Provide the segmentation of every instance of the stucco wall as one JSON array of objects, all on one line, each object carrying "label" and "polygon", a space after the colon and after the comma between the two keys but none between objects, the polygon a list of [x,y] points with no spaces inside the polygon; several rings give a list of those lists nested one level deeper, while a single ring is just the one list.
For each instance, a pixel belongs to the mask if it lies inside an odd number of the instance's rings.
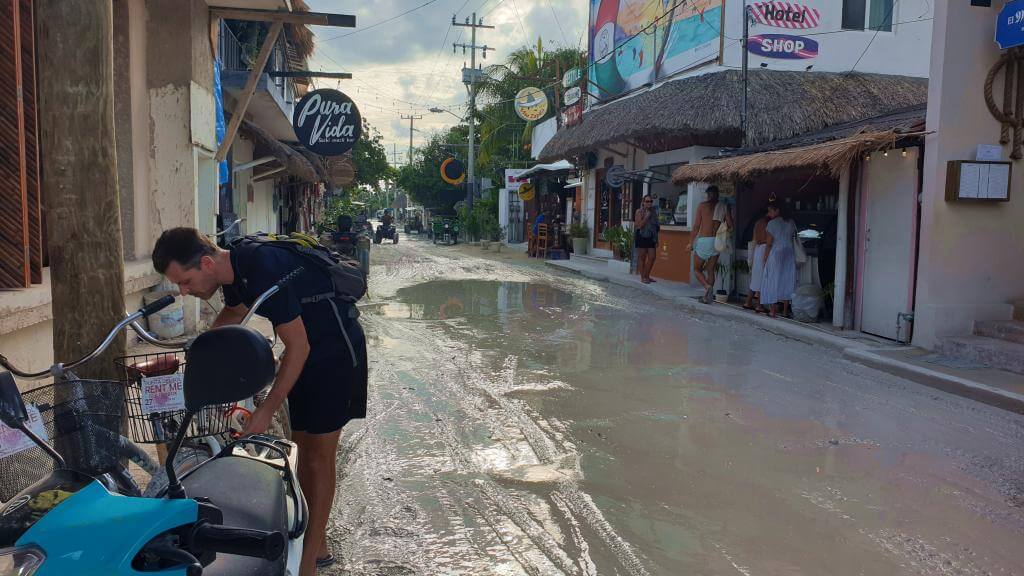
[{"label": "stucco wall", "polygon": [[[998,144],[999,126],[984,105],[982,87],[988,70],[1000,53],[993,40],[997,8],[972,7],[966,2],[937,2],[936,7],[928,115],[928,130],[934,133],[926,138],[922,207],[921,240],[913,343],[930,349],[941,336],[969,333],[972,320],[1010,319],[1012,300],[1024,294],[1024,269],[1018,264],[1024,251],[1024,190],[1020,162],[1015,162],[1010,203],[947,203],[944,199],[947,160],[974,160],[977,144]],[[1002,94],[1001,81],[995,88],[995,94]],[[1007,159],[1011,150],[1004,146],[1003,157]]]}]

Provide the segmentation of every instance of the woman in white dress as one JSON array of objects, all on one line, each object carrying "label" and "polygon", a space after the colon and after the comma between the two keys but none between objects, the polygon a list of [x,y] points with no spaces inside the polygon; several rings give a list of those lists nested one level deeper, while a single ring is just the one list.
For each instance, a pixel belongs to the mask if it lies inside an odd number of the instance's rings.
[{"label": "woman in white dress", "polygon": [[764,258],[764,274],[761,286],[760,305],[769,307],[769,315],[774,318],[777,312],[777,304],[783,303],[783,316],[788,316],[791,300],[796,288],[796,263],[793,243],[796,236],[796,224],[789,216],[785,205],[771,203],[768,209],[769,222],[766,228],[767,240]]},{"label": "woman in white dress", "polygon": [[767,312],[760,303],[760,293],[764,275],[764,258],[767,246],[767,236],[766,227],[769,220],[766,214],[762,213],[761,217],[755,223],[752,240],[755,247],[749,258],[750,268],[750,283],[744,308],[755,311],[755,301],[757,301],[756,312]]}]

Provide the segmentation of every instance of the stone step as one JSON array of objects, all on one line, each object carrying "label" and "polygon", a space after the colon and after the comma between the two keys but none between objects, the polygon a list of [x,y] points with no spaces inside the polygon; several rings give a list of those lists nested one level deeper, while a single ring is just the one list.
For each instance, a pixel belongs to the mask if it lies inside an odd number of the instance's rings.
[{"label": "stone step", "polygon": [[603,265],[611,259],[598,256],[588,255],[580,255],[573,252],[570,259],[575,260],[579,260],[585,262]]},{"label": "stone step", "polygon": [[1020,344],[1024,344],[1024,322],[1020,321],[1007,321],[1003,322],[995,321],[987,322],[976,322],[974,326],[974,335],[1003,340]]},{"label": "stone step", "polygon": [[1004,340],[974,335],[950,337],[939,340],[937,351],[943,354],[964,359],[993,368],[1024,375],[1024,344]]}]

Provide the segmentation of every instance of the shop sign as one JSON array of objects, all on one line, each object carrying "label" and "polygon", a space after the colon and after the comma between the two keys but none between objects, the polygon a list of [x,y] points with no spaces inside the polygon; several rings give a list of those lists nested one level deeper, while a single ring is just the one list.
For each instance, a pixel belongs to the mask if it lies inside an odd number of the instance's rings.
[{"label": "shop sign", "polygon": [[763,57],[782,59],[809,59],[818,56],[818,43],[810,38],[781,34],[763,34],[749,37],[747,47],[750,52]]},{"label": "shop sign", "polygon": [[620,188],[625,181],[625,169],[623,165],[614,165],[607,169],[605,181],[610,188]]},{"label": "shop sign", "polygon": [[752,8],[752,16],[757,23],[769,26],[792,29],[808,29],[818,27],[821,21],[821,15],[818,10],[804,5],[787,2],[768,1],[755,3]]},{"label": "shop sign", "polygon": [[519,189],[518,194],[520,200],[526,202],[534,199],[536,190],[534,184],[526,182],[521,185]]},{"label": "shop sign", "polygon": [[562,86],[566,89],[578,84],[582,78],[582,72],[579,67],[569,69],[563,76],[562,81]]},{"label": "shop sign", "polygon": [[564,96],[564,105],[569,106],[576,104],[580,100],[582,92],[580,86],[575,86],[565,91]]},{"label": "shop sign", "polygon": [[1024,44],[1024,0],[1015,0],[1006,3],[998,14],[995,35],[995,40],[1001,49],[1007,49],[1019,46]]},{"label": "shop sign", "polygon": [[522,179],[518,176],[527,170],[525,169],[505,169],[504,172],[505,180],[504,187],[510,191],[517,192],[523,183],[528,182],[528,179]]},{"label": "shop sign", "polygon": [[582,102],[579,102],[564,109],[562,117],[562,126],[567,127],[574,126],[582,122],[583,112],[583,106]]},{"label": "shop sign", "polygon": [[543,118],[546,114],[548,110],[548,101],[544,92],[538,88],[532,87],[528,87],[519,91],[516,96],[514,104],[516,114],[523,120],[529,122],[537,121]]},{"label": "shop sign", "polygon": [[362,125],[360,112],[351,99],[339,91],[331,89],[321,89],[307,93],[295,107],[293,115],[293,128],[300,143],[311,152],[325,156],[339,156],[351,150],[360,137]]},{"label": "shop sign", "polygon": [[455,158],[448,158],[442,162],[440,171],[442,180],[450,185],[457,186],[463,183],[466,177],[465,168],[461,161]]}]

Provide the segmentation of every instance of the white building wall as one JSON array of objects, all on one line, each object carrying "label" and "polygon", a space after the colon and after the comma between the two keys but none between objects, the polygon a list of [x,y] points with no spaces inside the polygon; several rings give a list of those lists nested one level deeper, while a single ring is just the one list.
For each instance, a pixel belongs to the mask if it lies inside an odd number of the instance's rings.
[{"label": "white building wall", "polygon": [[[921,214],[921,235],[913,343],[929,349],[944,335],[968,335],[973,321],[992,319],[1009,320],[1011,315],[1011,301],[1024,295],[1024,267],[1017,265],[1024,251],[1024,182],[1019,173],[1020,162],[1015,162],[1009,203],[947,203],[944,198],[947,162],[951,160],[974,160],[977,144],[998,144],[1000,125],[990,114],[984,102],[982,89],[987,72],[1001,54],[993,40],[997,12],[1002,3],[995,2],[993,8],[973,7],[967,2],[936,2],[935,26],[936,34],[932,43],[933,57],[929,88],[927,129]],[[1001,74],[993,92],[1002,96]],[[1003,159],[1009,159],[1010,147],[1003,147]]]}]

